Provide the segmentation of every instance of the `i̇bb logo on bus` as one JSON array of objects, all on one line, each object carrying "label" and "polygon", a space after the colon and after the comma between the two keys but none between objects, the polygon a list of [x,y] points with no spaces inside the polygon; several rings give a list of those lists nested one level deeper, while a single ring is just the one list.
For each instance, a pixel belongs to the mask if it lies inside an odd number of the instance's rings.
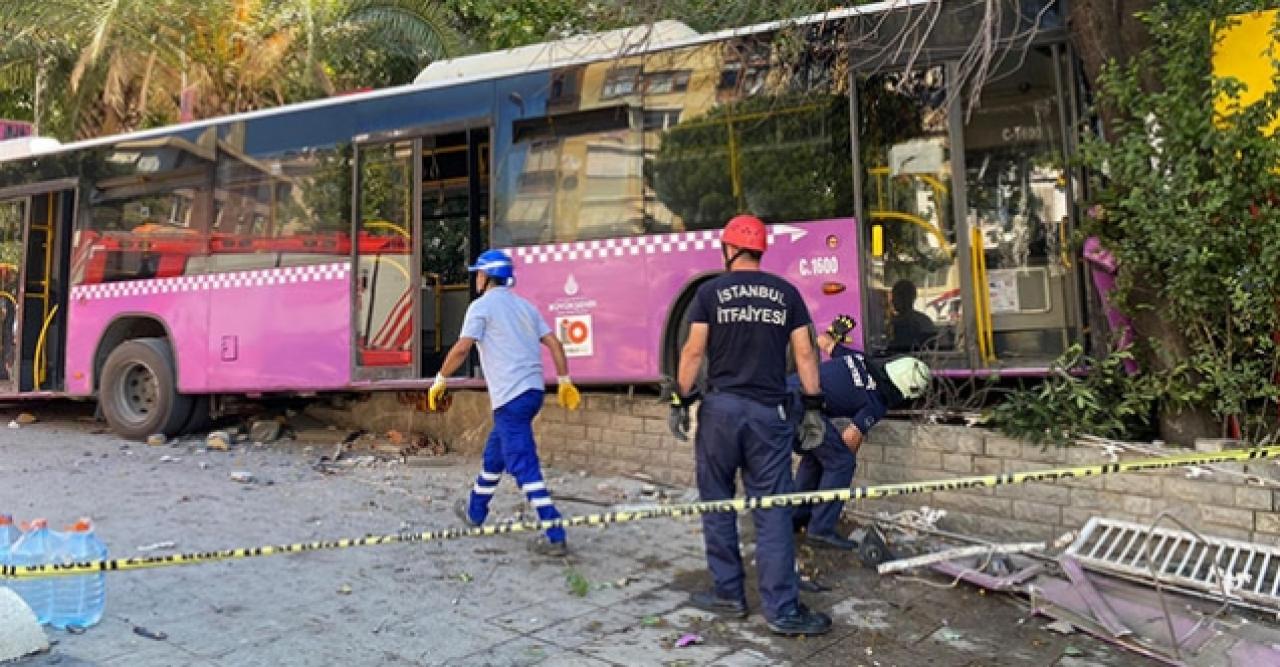
[{"label": "i\u0307bb logo on bus", "polygon": [[565,349],[566,356],[573,357],[591,356],[593,352],[593,331],[591,315],[583,315],[557,317],[555,326],[558,337]]}]

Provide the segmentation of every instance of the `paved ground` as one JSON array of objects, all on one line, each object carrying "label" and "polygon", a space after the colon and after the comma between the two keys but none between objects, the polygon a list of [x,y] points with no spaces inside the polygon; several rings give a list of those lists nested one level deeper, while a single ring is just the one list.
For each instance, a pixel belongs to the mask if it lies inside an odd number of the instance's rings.
[{"label": "paved ground", "polygon": [[[824,638],[790,640],[771,637],[757,613],[746,621],[720,622],[682,604],[689,592],[706,585],[698,523],[665,520],[573,531],[569,559],[543,561],[527,555],[524,536],[314,553],[109,575],[107,612],[101,624],[78,636],[48,629],[54,645],[49,654],[26,659],[22,665],[261,665],[399,664],[518,665],[758,665],[787,663],[825,665],[1144,665],[1082,635],[1063,636],[1043,630],[1045,620],[1030,618],[1006,596],[981,596],[973,587],[939,588],[908,580],[880,578],[848,556],[808,553],[807,567],[818,568],[833,591],[805,596],[810,606],[831,611],[838,629]],[[289,443],[224,452],[204,452],[201,439],[159,448],[120,441],[76,406],[33,406],[40,423],[0,433],[0,510],[27,519],[42,516],[59,525],[88,514],[115,557],[138,555],[137,546],[173,540],[181,552],[291,542],[452,526],[451,501],[470,485],[475,461],[434,469],[380,463],[326,475],[311,466],[326,447]],[[637,481],[550,470],[552,492],[581,499],[559,503],[569,513],[591,512],[616,503],[644,503]],[[494,505],[500,518],[522,511],[515,486],[505,480]],[[701,635],[703,643],[683,649],[672,646],[686,631]],[[260,481],[246,485],[230,480],[232,471],[251,471]],[[137,627],[166,636],[160,641],[137,634]],[[17,412],[0,410],[0,425]]]}]

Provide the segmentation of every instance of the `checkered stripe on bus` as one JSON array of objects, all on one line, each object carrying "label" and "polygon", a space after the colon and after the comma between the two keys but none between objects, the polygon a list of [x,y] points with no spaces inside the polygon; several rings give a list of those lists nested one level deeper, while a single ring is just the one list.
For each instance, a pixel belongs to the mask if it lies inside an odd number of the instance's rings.
[{"label": "checkered stripe on bus", "polygon": [[[719,248],[719,229],[691,232],[599,240],[517,247],[512,250],[518,262],[522,259],[525,264],[601,259],[644,255],[667,254]],[[774,242],[774,234],[768,234],[769,244]]]},{"label": "checkered stripe on bus", "polygon": [[76,286],[71,289],[71,298],[79,300],[95,300],[179,293],[212,291],[304,283],[346,280],[349,274],[349,263],[332,263],[319,265],[300,266],[154,279],[138,280]]}]

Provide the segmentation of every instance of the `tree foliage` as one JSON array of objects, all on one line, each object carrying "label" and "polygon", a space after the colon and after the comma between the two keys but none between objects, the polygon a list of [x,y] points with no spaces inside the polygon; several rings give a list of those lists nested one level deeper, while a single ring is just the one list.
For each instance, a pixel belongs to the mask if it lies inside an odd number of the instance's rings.
[{"label": "tree foliage", "polygon": [[22,117],[33,118],[41,103],[48,112],[40,117],[42,133],[64,138],[92,136],[175,122],[182,116],[201,118],[293,102],[361,87],[376,87],[409,81],[430,60],[456,52],[460,40],[442,7],[428,0],[211,0],[202,3],[183,0],[61,0],[33,3],[22,0],[0,0],[0,29],[9,37],[0,47],[0,93],[18,101],[12,107]]},{"label": "tree foliage", "polygon": [[[1099,235],[1119,261],[1118,300],[1133,319],[1138,337],[1134,352],[1148,381],[1107,384],[1125,391],[1096,393],[1098,410],[1073,411],[1085,385],[1070,377],[1051,380],[1037,393],[1019,395],[995,413],[1006,423],[1027,431],[1037,412],[1077,414],[1071,430],[1121,435],[1136,402],[1153,401],[1164,415],[1203,414],[1219,425],[1231,420],[1243,426],[1240,434],[1253,440],[1276,435],[1279,358],[1276,341],[1280,318],[1280,142],[1267,130],[1280,114],[1280,93],[1272,92],[1253,104],[1241,104],[1239,81],[1215,79],[1210,64],[1216,26],[1228,25],[1233,13],[1260,8],[1263,2],[1164,0],[1141,16],[1150,33],[1150,47],[1126,61],[1109,63],[1099,76],[1097,105],[1111,109],[1107,136],[1088,136],[1082,145],[1082,160],[1093,175],[1093,207],[1084,232]],[[1206,432],[1170,433],[1167,421],[1165,439],[1188,439]],[[1214,111],[1219,100],[1227,100],[1223,116]]]}]

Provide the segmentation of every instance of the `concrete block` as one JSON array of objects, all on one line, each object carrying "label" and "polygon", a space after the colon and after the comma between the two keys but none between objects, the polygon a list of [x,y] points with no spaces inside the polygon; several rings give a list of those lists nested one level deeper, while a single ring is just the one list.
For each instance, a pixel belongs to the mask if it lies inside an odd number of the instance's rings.
[{"label": "concrete block", "polygon": [[966,427],[929,424],[917,425],[914,431],[913,446],[923,449],[930,449],[950,453],[983,454],[984,435],[981,431]]},{"label": "concrete block", "polygon": [[600,442],[606,444],[630,448],[633,444],[635,434],[627,431],[612,429],[606,429],[603,433]]},{"label": "concrete block", "polygon": [[988,435],[985,440],[985,452],[987,456],[997,457],[1011,459],[1020,457],[1022,453],[1022,442],[1004,436],[992,435]]},{"label": "concrete block", "polygon": [[974,474],[979,475],[993,475],[1003,473],[1003,463],[1002,459],[983,456],[974,456],[972,461]]},{"label": "concrete block", "polygon": [[1144,473],[1126,473],[1109,475],[1103,477],[1104,488],[1109,491],[1113,491],[1127,494],[1154,497],[1162,496],[1162,478]]},{"label": "concrete block", "polygon": [[1042,462],[1046,468],[1059,466],[1067,462],[1070,448],[1051,444],[1039,444],[1023,443],[1021,457],[1026,460]]},{"label": "concrete block", "polygon": [[610,420],[610,428],[617,430],[623,430],[635,433],[644,431],[644,420],[640,418],[621,414],[612,414]]},{"label": "concrete block", "polygon": [[656,450],[660,450],[664,448],[663,436],[657,435],[637,433],[632,435],[633,441],[633,446],[643,449]]},{"label": "concrete block", "polygon": [[942,452],[895,447],[890,447],[885,450],[884,459],[886,463],[938,470],[942,470]]},{"label": "concrete block", "polygon": [[870,441],[880,444],[888,445],[911,446],[914,438],[914,427],[912,422],[906,420],[888,419],[880,422],[869,434]]},{"label": "concrete block", "polygon": [[1272,491],[1268,489],[1257,487],[1240,487],[1235,489],[1235,506],[1244,509],[1271,510],[1273,506],[1272,503]]},{"label": "concrete block", "polygon": [[856,455],[859,466],[866,463],[884,462],[884,445],[872,444],[864,441]]},{"label": "concrete block", "polygon": [[1246,509],[1240,509],[1207,505],[1200,505],[1200,513],[1202,521],[1209,523],[1218,524],[1250,531],[1254,529],[1254,512]]},{"label": "concrete block", "polygon": [[664,418],[662,421],[651,419],[645,419],[643,425],[643,432],[650,434],[666,434],[670,432],[670,430]]},{"label": "concrete block", "polygon": [[1255,529],[1258,531],[1280,534],[1280,514],[1273,512],[1255,512]]},{"label": "concrete block", "polygon": [[1079,509],[1089,509],[1093,510],[1118,508],[1121,504],[1121,495],[1088,489],[1072,489],[1070,506]]},{"label": "concrete block", "polygon": [[1055,538],[1060,531],[1059,526],[1048,524],[1004,518],[997,520],[988,515],[971,513],[963,511],[949,511],[948,515],[939,521],[939,526],[943,529],[1000,541],[1024,541]]},{"label": "concrete block", "polygon": [[1014,500],[1012,504],[1012,515],[1014,519],[1054,525],[1061,523],[1061,509],[1059,505],[1034,502],[1023,500]]},{"label": "concrete block", "polygon": [[941,491],[934,493],[934,502],[937,506],[950,510],[955,510],[986,515],[996,519],[1007,518],[1012,515],[1012,499],[982,495],[966,491],[962,492]]},{"label": "concrete block", "polygon": [[1265,545],[1276,546],[1280,546],[1280,533],[1258,531],[1253,532],[1252,541]]},{"label": "concrete block", "polygon": [[612,415],[608,411],[591,409],[584,412],[584,421],[588,426],[607,427],[611,427]]},{"label": "concrete block", "polygon": [[1205,523],[1200,529],[1206,537],[1210,536],[1243,541],[1251,541],[1253,537],[1253,531],[1227,525]]},{"label": "concrete block", "polygon": [[996,487],[996,495],[1002,497],[1019,498],[1047,504],[1064,505],[1070,504],[1072,489],[1066,486],[1049,483],[1034,482],[1030,483]]},{"label": "concrete block", "polygon": [[942,464],[943,470],[950,472],[966,474],[967,475],[973,473],[973,456],[968,454],[950,454],[944,453],[942,456]]},{"label": "concrete block", "polygon": [[1102,453],[1102,450],[1086,446],[1076,446],[1067,448],[1067,463],[1073,465],[1089,465],[1101,463],[1110,462],[1110,459]]},{"label": "concrete block", "polygon": [[636,417],[651,419],[658,419],[664,422],[670,411],[670,403],[650,397],[637,397],[630,402],[630,414]]},{"label": "concrete block", "polygon": [[1122,501],[1122,508],[1124,512],[1143,517],[1147,517],[1154,516],[1156,506],[1151,498],[1129,495],[1125,495]]},{"label": "concrete block", "polygon": [[1232,506],[1235,498],[1233,486],[1182,478],[1165,478],[1163,482],[1164,495],[1170,497],[1198,504],[1208,504],[1226,506]]}]

